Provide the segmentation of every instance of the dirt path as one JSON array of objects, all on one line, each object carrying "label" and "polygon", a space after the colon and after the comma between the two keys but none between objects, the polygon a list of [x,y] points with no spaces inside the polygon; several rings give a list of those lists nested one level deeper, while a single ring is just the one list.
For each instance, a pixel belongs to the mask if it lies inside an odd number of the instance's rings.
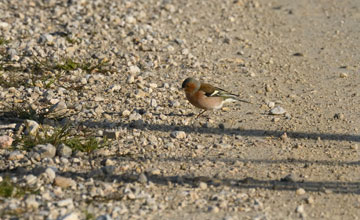
[{"label": "dirt path", "polygon": [[[2,3],[4,37],[11,38],[4,50],[12,61],[28,66],[28,58],[20,59],[20,54],[27,53],[51,60],[66,56],[87,60],[108,61],[112,66],[108,69],[79,67],[61,72],[59,66],[51,72],[68,73],[48,88],[35,83],[36,86],[1,87],[1,110],[6,109],[4,103],[31,102],[39,108],[64,100],[73,113],[63,121],[81,125],[84,129],[94,129],[97,137],[105,136],[108,129],[119,130],[110,148],[97,151],[92,168],[85,153],[74,153],[68,157],[58,153],[50,159],[42,158],[41,153],[23,150],[19,152],[22,159],[9,159],[14,149],[22,149],[15,144],[13,149],[2,149],[1,176],[11,175],[13,180],[29,186],[32,174],[41,193],[34,197],[37,207],[28,196],[4,200],[2,217],[15,216],[12,211],[31,207],[31,212],[16,214],[20,218],[64,218],[71,213],[76,220],[101,216],[105,219],[305,219],[360,219],[360,87],[360,0],[328,1],[245,0],[225,1],[109,1],[86,3],[57,3],[42,1],[15,6],[10,3]],[[227,105],[224,110],[207,113],[196,121],[191,114],[200,112],[188,103],[182,91],[178,90],[183,80],[189,75],[240,95],[245,99],[251,100],[254,104]],[[39,167],[50,167],[56,171],[56,176],[64,176],[76,182],[69,188],[44,178],[50,171],[39,174]],[[286,110],[286,114],[270,116],[269,111],[277,105]],[[0,131],[2,135],[19,135],[17,129]],[[2,77],[9,78],[15,74],[4,68]],[[44,35],[57,31],[69,32],[66,38],[56,34]],[[27,78],[28,72],[17,71],[16,76]],[[71,205],[60,203],[67,198],[71,199]],[[78,129],[73,133],[86,135],[85,131]],[[57,124],[49,119],[42,124]],[[11,123],[5,117],[1,124]]]}]

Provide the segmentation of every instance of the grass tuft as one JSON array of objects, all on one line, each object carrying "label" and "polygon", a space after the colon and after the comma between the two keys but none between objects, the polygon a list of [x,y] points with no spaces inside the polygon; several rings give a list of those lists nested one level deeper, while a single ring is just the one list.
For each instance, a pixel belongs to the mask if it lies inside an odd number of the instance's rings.
[{"label": "grass tuft", "polygon": [[0,197],[9,198],[18,198],[22,197],[27,194],[38,194],[38,191],[35,190],[28,187],[21,187],[16,184],[12,183],[9,177],[7,175],[0,184]]}]

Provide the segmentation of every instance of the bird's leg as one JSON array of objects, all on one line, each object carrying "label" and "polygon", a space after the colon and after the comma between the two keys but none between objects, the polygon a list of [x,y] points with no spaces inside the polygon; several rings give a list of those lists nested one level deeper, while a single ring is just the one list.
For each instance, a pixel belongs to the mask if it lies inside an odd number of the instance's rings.
[{"label": "bird's leg", "polygon": [[196,119],[206,111],[207,110],[204,110],[196,116]]}]

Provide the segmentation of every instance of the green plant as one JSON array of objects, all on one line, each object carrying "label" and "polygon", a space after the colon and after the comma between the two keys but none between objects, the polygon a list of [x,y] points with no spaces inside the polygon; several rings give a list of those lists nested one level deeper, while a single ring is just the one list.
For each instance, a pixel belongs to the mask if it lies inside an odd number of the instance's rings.
[{"label": "green plant", "polygon": [[3,36],[0,36],[0,46],[3,45],[5,45],[9,43],[10,41],[5,39]]},{"label": "green plant", "polygon": [[85,213],[85,219],[87,220],[91,220],[95,219],[95,215],[91,213],[86,210],[84,211]]},{"label": "green plant", "polygon": [[31,188],[27,187],[21,187],[16,184],[12,183],[9,177],[7,175],[0,184],[0,197],[9,198],[17,198],[22,197],[26,194],[37,194],[38,192]]}]

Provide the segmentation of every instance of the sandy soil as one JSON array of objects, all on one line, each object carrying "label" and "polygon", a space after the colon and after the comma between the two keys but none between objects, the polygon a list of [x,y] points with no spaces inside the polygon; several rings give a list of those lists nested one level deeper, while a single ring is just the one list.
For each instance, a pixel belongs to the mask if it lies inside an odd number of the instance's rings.
[{"label": "sandy soil", "polygon": [[[121,86],[120,93],[113,95],[107,93],[101,83],[93,89],[110,103],[118,104],[118,114],[127,109],[132,112],[141,112],[142,122],[131,122],[129,118],[108,114],[108,120],[123,130],[117,144],[121,147],[119,151],[100,156],[94,164],[98,164],[105,159],[110,159],[118,171],[111,176],[98,178],[91,176],[90,166],[82,167],[63,168],[58,163],[59,175],[80,176],[77,180],[80,184],[93,178],[96,183],[103,182],[111,184],[116,178],[121,185],[132,184],[149,194],[161,208],[143,209],[151,204],[130,199],[122,199],[128,210],[124,216],[118,215],[115,219],[257,219],[360,219],[360,110],[360,71],[360,0],[328,1],[246,0],[224,1],[215,0],[199,1],[166,1],[172,6],[161,12],[160,19],[151,21],[154,29],[160,30],[163,41],[169,40],[175,48],[158,54],[161,59],[161,68],[150,68],[150,74],[143,76],[145,82],[158,84],[154,91],[144,99],[131,94],[139,89],[139,85],[127,83],[127,74],[110,78]],[[228,104],[225,109],[206,113],[196,121],[194,115],[200,111],[189,104],[182,91],[177,91],[184,79],[190,76],[240,95],[245,99],[251,100],[254,104]],[[82,210],[86,204],[70,190],[63,190],[76,201],[75,210]],[[108,211],[98,208],[109,205],[107,201],[95,200],[91,205],[103,215]],[[287,115],[269,115],[273,105],[285,108]],[[150,52],[134,50],[136,59],[145,59]],[[147,184],[137,183],[137,175],[144,173]],[[116,45],[120,51],[126,48],[126,42],[118,41]],[[189,52],[198,59],[183,61]],[[173,131],[185,131],[185,137],[175,135]],[[172,90],[167,94],[166,82]],[[152,104],[151,98],[157,99],[157,104]],[[144,3],[144,10],[152,8]],[[112,45],[104,39],[103,45]],[[184,45],[176,39],[186,40]],[[145,25],[147,20],[137,21]],[[91,121],[102,121],[102,117]]]}]

